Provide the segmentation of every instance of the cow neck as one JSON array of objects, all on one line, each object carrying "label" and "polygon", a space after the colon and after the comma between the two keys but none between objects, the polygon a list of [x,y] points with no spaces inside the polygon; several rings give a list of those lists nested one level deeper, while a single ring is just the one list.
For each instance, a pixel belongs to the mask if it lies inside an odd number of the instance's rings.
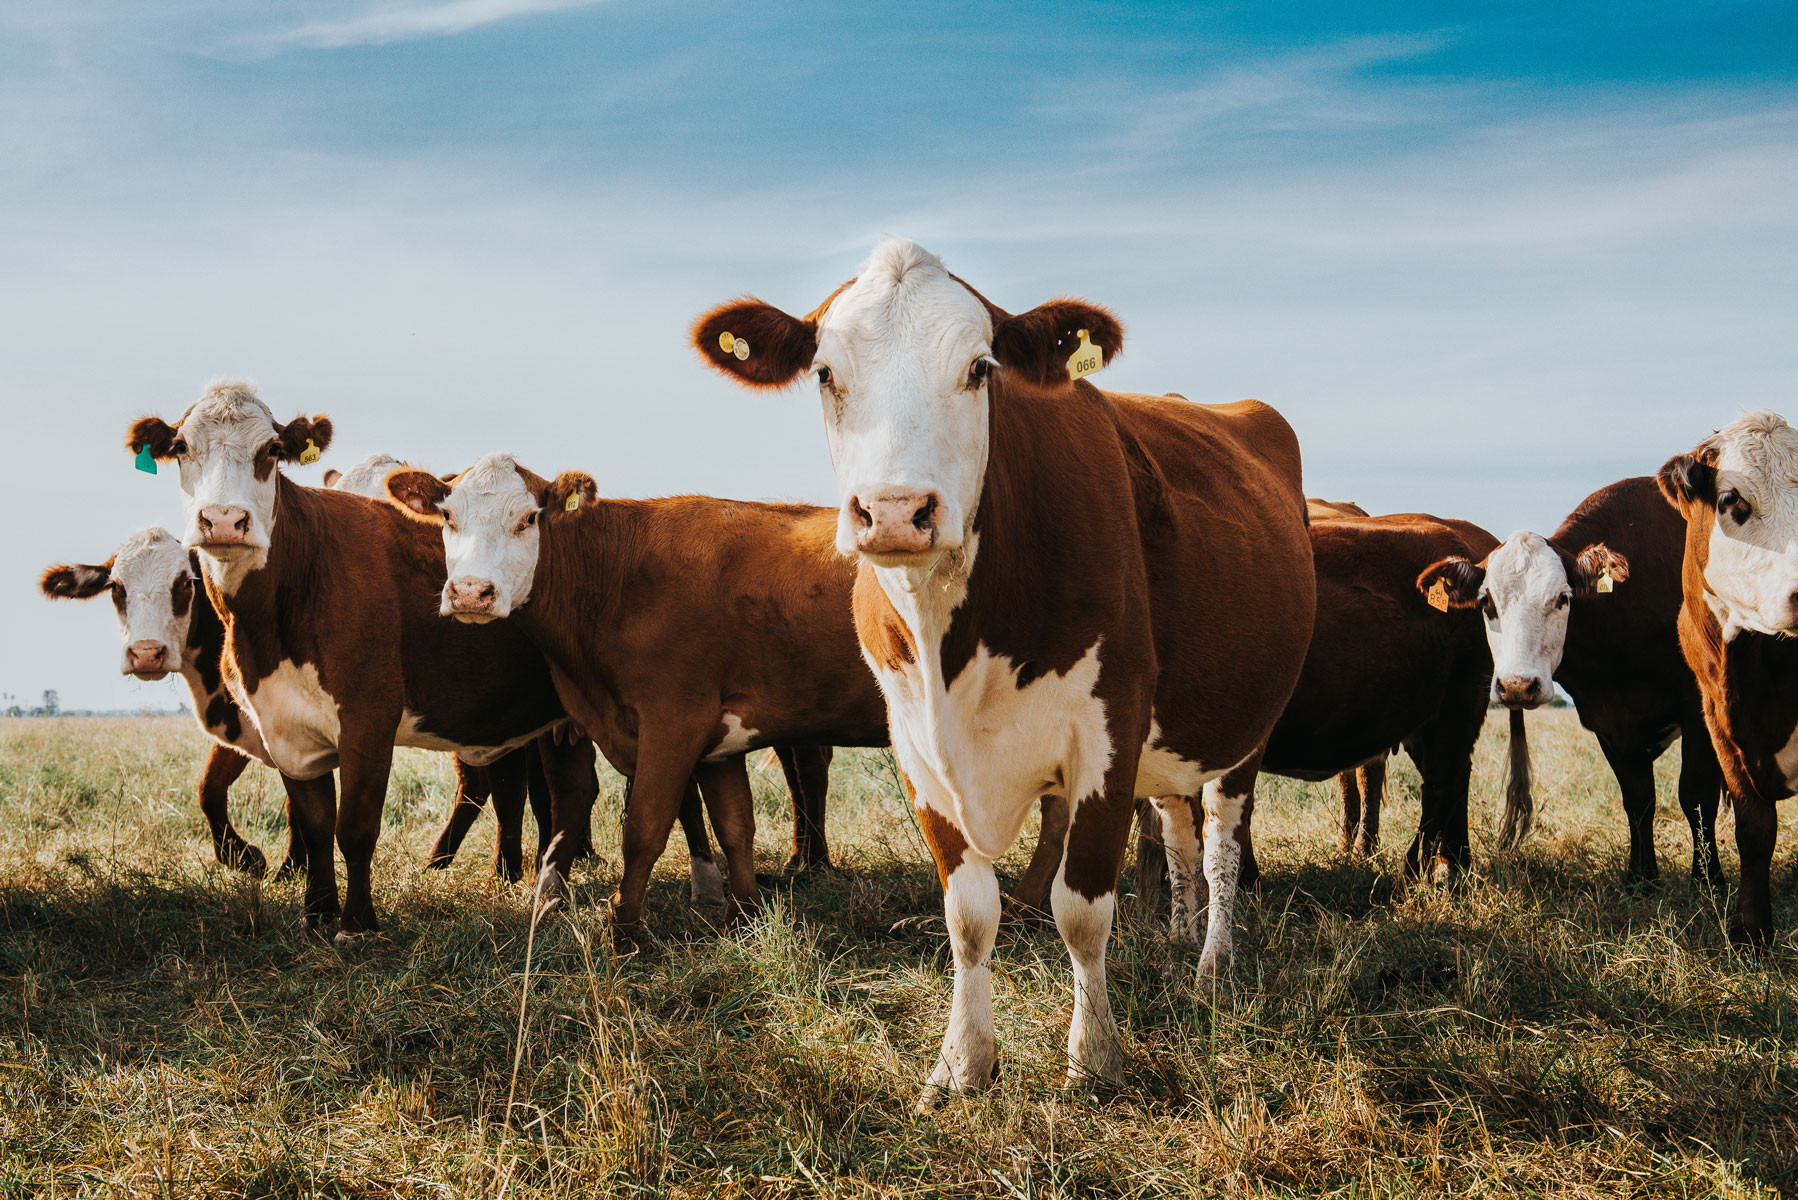
[{"label": "cow neck", "polygon": [[1730,738],[1750,779],[1766,801],[1773,802],[1795,794],[1789,782],[1793,769],[1780,760],[1798,733],[1798,688],[1791,682],[1798,677],[1798,639],[1775,636],[1744,630],[1722,645],[1722,693]]},{"label": "cow neck", "polygon": [[288,630],[283,610],[293,607],[287,598],[296,593],[305,597],[313,592],[320,567],[319,504],[309,491],[276,472],[276,497],[268,554],[264,566],[244,573],[234,590],[226,592],[214,579],[210,571],[203,572],[209,598],[223,620],[236,668],[249,684],[275,671],[283,658],[294,657],[282,641]]},{"label": "cow neck", "polygon": [[530,599],[512,615],[552,662],[604,667],[609,646],[608,634],[625,618],[627,595],[644,601],[647,514],[644,502],[601,499],[571,515],[558,513],[543,521]]},{"label": "cow neck", "polygon": [[1573,596],[1567,635],[1568,655],[1610,657],[1622,646],[1638,646],[1663,639],[1669,659],[1677,648],[1671,636],[1680,606],[1678,560],[1684,522],[1664,501],[1653,478],[1636,476],[1605,487],[1583,501],[1547,541],[1570,566],[1585,548],[1599,542],[1624,556],[1630,564],[1629,578],[1608,595]]},{"label": "cow neck", "polygon": [[244,720],[240,705],[230,693],[224,671],[226,628],[211,600],[206,584],[204,580],[195,590],[180,672],[189,689],[196,717],[210,735],[265,762],[269,761],[259,733],[253,723]]}]

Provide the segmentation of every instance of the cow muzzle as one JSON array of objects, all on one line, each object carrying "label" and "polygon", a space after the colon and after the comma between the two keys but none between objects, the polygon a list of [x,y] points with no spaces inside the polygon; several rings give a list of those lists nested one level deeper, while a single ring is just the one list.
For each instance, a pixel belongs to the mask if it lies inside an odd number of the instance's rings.
[{"label": "cow muzzle", "polygon": [[1539,676],[1512,675],[1495,678],[1493,685],[1493,696],[1501,704],[1509,708],[1534,709],[1548,702],[1553,696],[1553,685]]},{"label": "cow muzzle", "polygon": [[492,620],[504,615],[498,611],[497,589],[491,581],[468,576],[446,581],[443,599],[443,612],[460,620],[477,623]]},{"label": "cow muzzle", "polygon": [[125,650],[125,672],[146,681],[154,682],[163,678],[173,667],[168,647],[160,641],[148,640],[139,640],[128,645]]},{"label": "cow muzzle", "polygon": [[200,549],[219,557],[229,559],[237,557],[244,551],[253,548],[250,540],[251,518],[248,509],[233,505],[216,505],[201,508],[197,515],[197,524],[200,537]]},{"label": "cow muzzle", "polygon": [[936,546],[938,538],[938,519],[942,506],[940,494],[931,491],[873,496],[852,496],[848,502],[857,552],[874,557],[907,557],[927,554]]}]

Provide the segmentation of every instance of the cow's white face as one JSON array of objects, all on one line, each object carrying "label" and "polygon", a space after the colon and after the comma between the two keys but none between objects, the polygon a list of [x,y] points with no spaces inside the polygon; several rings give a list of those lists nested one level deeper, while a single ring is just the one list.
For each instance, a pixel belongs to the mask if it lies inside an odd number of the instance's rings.
[{"label": "cow's white face", "polygon": [[385,498],[385,478],[395,470],[407,466],[404,462],[386,453],[373,453],[333,479],[327,481],[326,486],[342,491],[374,498]]},{"label": "cow's white face", "polygon": [[1780,415],[1762,410],[1728,424],[1704,444],[1715,452],[1715,503],[1704,574],[1708,594],[1706,599],[1728,639],[1743,630],[1782,636],[1798,634],[1798,433]]},{"label": "cow's white face", "polygon": [[1492,698],[1496,701],[1516,708],[1536,708],[1554,696],[1553,678],[1564,653],[1573,589],[1564,560],[1541,535],[1528,531],[1515,533],[1489,555],[1478,599],[1493,660]]},{"label": "cow's white face", "polygon": [[484,457],[455,479],[446,499],[440,503],[446,561],[446,582],[440,612],[471,623],[507,617],[529,600],[541,546],[540,499],[527,484],[511,455],[499,454]]},{"label": "cow's white face", "polygon": [[197,583],[188,552],[172,534],[157,526],[132,533],[106,564],[65,564],[51,568],[42,579],[43,592],[56,599],[86,599],[109,592],[117,613],[123,645],[120,671],[153,682],[182,668]]},{"label": "cow's white face", "polygon": [[980,301],[946,271],[940,260],[908,240],[893,239],[878,247],[856,281],[834,298],[819,320],[814,371],[818,377],[828,444],[841,495],[837,549],[886,566],[926,567],[968,542],[983,483],[989,447],[988,374],[992,366],[993,319]]},{"label": "cow's white face", "polygon": [[178,428],[181,449],[177,457],[185,520],[183,543],[202,552],[209,571],[222,580],[219,564],[236,564],[242,572],[265,565],[273,531],[279,439],[272,413],[247,384],[229,383],[213,385],[185,415]]}]

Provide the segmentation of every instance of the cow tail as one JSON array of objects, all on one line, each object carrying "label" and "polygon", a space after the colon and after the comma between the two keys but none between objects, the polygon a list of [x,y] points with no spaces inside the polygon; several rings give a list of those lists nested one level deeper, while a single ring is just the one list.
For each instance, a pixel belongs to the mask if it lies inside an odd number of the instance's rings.
[{"label": "cow tail", "polygon": [[1505,788],[1505,804],[1498,837],[1498,848],[1502,851],[1514,850],[1519,846],[1533,824],[1534,802],[1532,791],[1532,773],[1523,710],[1512,708],[1509,712],[1509,731],[1508,754]]}]

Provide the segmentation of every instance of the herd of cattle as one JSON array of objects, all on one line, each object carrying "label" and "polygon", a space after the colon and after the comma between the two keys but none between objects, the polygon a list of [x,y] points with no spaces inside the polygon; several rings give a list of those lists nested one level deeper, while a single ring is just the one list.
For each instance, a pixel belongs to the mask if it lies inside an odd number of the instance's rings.
[{"label": "herd of cattle", "polygon": [[[326,416],[279,422],[247,383],[214,383],[175,423],[144,416],[125,439],[142,468],[176,464],[186,528],[135,533],[103,564],[54,566],[41,582],[50,597],[112,596],[124,635],[123,671],[150,680],[179,671],[212,745],[199,792],[220,862],[260,875],[267,862],[229,823],[227,790],[253,758],[281,772],[292,832],[284,870],[305,870],[307,927],[350,939],[378,928],[370,874],[395,745],[452,752],[459,796],[430,861],[445,864],[489,797],[500,828],[496,870],[517,879],[527,795],[542,834],[541,882],[558,897],[573,861],[588,851],[597,748],[629,781],[614,936],[632,944],[650,872],[679,816],[689,844],[694,899],[756,907],[748,750],[775,747],[794,798],[793,869],[826,862],[823,813],[831,746],[891,745],[941,877],[955,968],[952,1017],[924,1099],[986,1083],[996,1068],[989,962],[1002,906],[994,867],[1040,802],[1043,832],[1017,899],[1051,908],[1075,971],[1069,1076],[1119,1077],[1123,1055],[1106,988],[1105,958],[1125,843],[1140,817],[1143,854],[1165,855],[1174,938],[1202,946],[1199,980],[1215,984],[1229,967],[1234,889],[1256,870],[1248,830],[1258,772],[1342,782],[1344,853],[1375,846],[1386,756],[1403,745],[1421,774],[1421,813],[1405,871],[1435,877],[1467,867],[1470,760],[1490,699],[1510,708],[1510,776],[1501,846],[1523,837],[1531,811],[1523,714],[1565,687],[1616,775],[1629,823],[1628,877],[1655,877],[1653,760],[1683,734],[1679,797],[1692,831],[1694,879],[1722,884],[1713,828],[1721,789],[1733,798],[1742,877],[1731,937],[1761,947],[1772,935],[1769,877],[1777,802],[1798,788],[1798,433],[1771,412],[1742,416],[1659,471],[1598,489],[1550,536],[1519,532],[1503,542],[1471,523],[1419,513],[1384,515],[1303,498],[1297,436],[1271,407],[1102,392],[1083,378],[1121,351],[1122,327],[1104,308],[1063,298],[1017,315],[999,309],[912,242],[895,239],[803,319],[753,299],[726,303],[697,320],[692,343],[708,365],[754,389],[815,377],[842,503],[836,509],[691,497],[610,501],[578,470],[547,480],[500,453],[442,477],[379,455],[313,489],[285,478],[281,463],[314,461],[333,437]],[[705,815],[724,851],[727,880],[712,862]],[[333,840],[348,877],[339,901]]]}]

